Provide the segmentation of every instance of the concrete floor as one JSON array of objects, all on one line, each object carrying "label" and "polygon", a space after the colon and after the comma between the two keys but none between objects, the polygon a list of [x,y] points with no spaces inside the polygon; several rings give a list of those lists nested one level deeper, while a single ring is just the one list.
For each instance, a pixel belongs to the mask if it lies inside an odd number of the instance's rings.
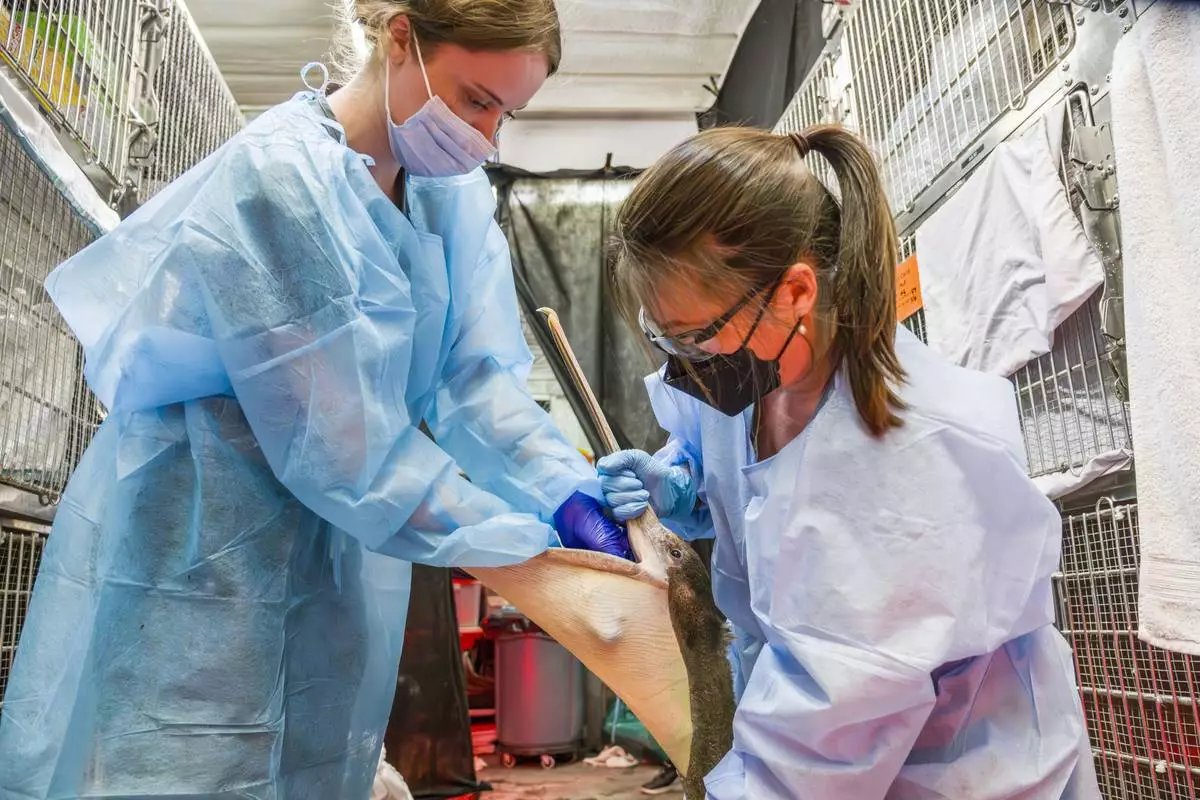
[{"label": "concrete floor", "polygon": [[[489,767],[477,773],[477,779],[492,784],[494,791],[483,796],[485,800],[632,800],[645,797],[637,789],[657,773],[657,767],[644,766],[628,769],[594,768],[581,763],[563,765],[550,770],[543,770],[535,759],[508,770],[489,758]],[[666,798],[682,798],[682,791],[678,783]]]}]

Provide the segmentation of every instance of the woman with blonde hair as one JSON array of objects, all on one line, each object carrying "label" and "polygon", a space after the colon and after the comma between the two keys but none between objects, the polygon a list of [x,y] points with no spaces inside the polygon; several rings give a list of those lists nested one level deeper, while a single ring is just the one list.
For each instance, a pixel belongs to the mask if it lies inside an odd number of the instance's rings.
[{"label": "woman with blonde hair", "polygon": [[[667,365],[647,380],[654,412],[671,437],[658,454],[622,451],[597,464],[607,499],[619,519],[633,519],[649,506],[686,537],[714,536],[713,593],[736,633],[732,656],[738,698],[733,749],[706,779],[709,798],[835,800],[1093,799],[1099,796],[1067,644],[1053,626],[1051,579],[1058,565],[1061,520],[1029,478],[1012,386],[1002,379],[961,369],[941,360],[895,321],[897,237],[877,169],[862,142],[837,127],[817,127],[789,137],[745,129],[710,130],[680,145],[644,174],[617,217],[615,284],[649,340],[667,354]],[[818,158],[833,168],[837,196],[811,171]]]},{"label": "woman with blonde hair", "polygon": [[493,221],[493,195],[482,169],[502,118],[528,102],[560,63],[560,30],[553,0],[358,0],[350,6],[373,55],[348,85],[328,95],[323,85],[269,111],[111,232],[55,270],[46,287],[85,349],[87,381],[109,412],[69,483],[49,539],[0,718],[0,795],[6,798],[135,797],[365,799],[369,796],[396,683],[414,561],[439,566],[496,566],[523,561],[555,542],[628,555],[624,532],[603,514],[596,475],[525,390],[531,357],[522,336],[505,239]]}]

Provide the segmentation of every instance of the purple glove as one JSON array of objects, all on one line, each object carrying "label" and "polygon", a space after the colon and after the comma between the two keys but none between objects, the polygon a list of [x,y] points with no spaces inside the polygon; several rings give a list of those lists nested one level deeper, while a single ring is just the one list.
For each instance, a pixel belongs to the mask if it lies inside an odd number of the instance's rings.
[{"label": "purple glove", "polygon": [[622,526],[614,522],[605,515],[602,504],[594,498],[577,491],[554,513],[554,525],[565,547],[569,548],[596,551],[631,560],[633,556],[626,531]]}]

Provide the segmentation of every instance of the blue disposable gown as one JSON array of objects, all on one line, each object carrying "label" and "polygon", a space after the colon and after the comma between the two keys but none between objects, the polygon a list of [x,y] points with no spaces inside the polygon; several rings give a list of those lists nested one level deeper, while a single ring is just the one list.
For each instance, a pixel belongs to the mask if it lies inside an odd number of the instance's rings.
[{"label": "blue disposable gown", "polygon": [[845,377],[838,374],[824,404],[804,431],[772,458],[756,463],[749,435],[751,411],[732,419],[671,388],[654,375],[647,379],[655,414],[672,436],[658,458],[688,465],[700,479],[702,508],[695,518],[671,526],[688,538],[715,535],[713,586],[717,601],[736,631],[732,654],[738,699],[733,749],[706,779],[712,800],[1000,800],[1096,800],[1099,796],[1067,645],[1053,626],[1051,577],[1059,562],[1061,517],[1026,476],[1024,451],[1012,387],[1004,380],[950,366],[900,327],[896,347],[910,380],[900,393],[908,405],[904,426],[876,440],[863,428]]},{"label": "blue disposable gown", "polygon": [[[505,239],[493,222],[494,196],[482,171],[458,179],[410,181],[408,219],[385,196],[311,95],[271,110],[108,235],[56,269],[46,287],[86,349],[86,377],[109,412],[68,485],[47,546],[0,721],[0,796],[7,798],[363,798],[369,794],[395,686],[409,600],[411,563],[497,567],[543,552],[553,535],[547,522],[559,504],[579,487],[598,495],[594,474],[523,388],[531,360],[521,332]],[[437,444],[415,427],[425,419]]]}]

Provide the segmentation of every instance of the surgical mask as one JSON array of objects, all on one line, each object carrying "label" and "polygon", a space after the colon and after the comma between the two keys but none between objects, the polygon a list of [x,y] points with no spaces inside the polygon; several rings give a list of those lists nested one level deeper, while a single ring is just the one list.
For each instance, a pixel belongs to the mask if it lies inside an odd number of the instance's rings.
[{"label": "surgical mask", "polygon": [[393,155],[408,174],[421,177],[447,177],[467,174],[476,169],[495,154],[496,149],[490,141],[451,110],[440,97],[433,95],[417,39],[414,30],[412,41],[429,97],[426,103],[414,114],[402,124],[395,123],[390,110],[390,65],[385,72],[385,107],[387,115],[389,141]]}]

